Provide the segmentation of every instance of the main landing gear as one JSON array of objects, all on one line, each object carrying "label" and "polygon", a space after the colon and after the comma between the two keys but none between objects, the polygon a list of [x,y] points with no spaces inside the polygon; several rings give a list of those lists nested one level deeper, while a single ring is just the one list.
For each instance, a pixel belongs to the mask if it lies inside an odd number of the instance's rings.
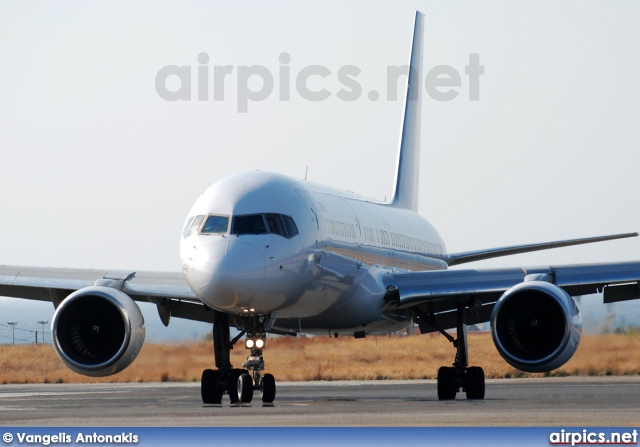
[{"label": "main landing gear", "polygon": [[437,386],[438,398],[441,400],[450,400],[455,399],[457,393],[462,389],[466,394],[467,399],[484,399],[485,389],[484,372],[482,368],[474,366],[468,367],[468,355],[467,332],[464,320],[464,315],[465,307],[461,305],[457,307],[457,338],[455,339],[436,324],[432,313],[424,313],[419,317],[429,319],[429,324],[433,326],[452,343],[456,349],[456,353],[455,360],[452,367],[448,367],[444,366],[438,369]]},{"label": "main landing gear", "polygon": [[[229,315],[216,311],[214,316],[213,341],[216,370],[208,369],[203,371],[201,383],[201,391],[203,404],[220,404],[224,394],[228,394],[232,403],[248,403],[252,401],[254,390],[260,390],[262,403],[272,403],[276,394],[276,386],[274,377],[270,374],[265,374],[261,377],[260,371],[264,370],[264,362],[262,354],[265,344],[264,317],[249,317],[242,320],[243,325],[241,333],[232,340],[230,334]],[[244,345],[252,351],[243,365],[243,369],[233,368],[230,361],[230,351],[235,343],[245,334],[248,334]]]}]

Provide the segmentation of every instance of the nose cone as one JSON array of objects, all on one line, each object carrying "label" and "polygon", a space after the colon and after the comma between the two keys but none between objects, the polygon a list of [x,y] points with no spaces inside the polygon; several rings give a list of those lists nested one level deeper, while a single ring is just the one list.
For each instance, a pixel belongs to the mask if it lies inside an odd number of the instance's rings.
[{"label": "nose cone", "polygon": [[248,306],[260,289],[263,283],[265,275],[265,258],[259,249],[247,243],[234,240],[224,240],[215,242],[200,249],[193,265],[194,269],[194,282],[192,286],[203,302],[215,308],[240,311],[242,307]]}]

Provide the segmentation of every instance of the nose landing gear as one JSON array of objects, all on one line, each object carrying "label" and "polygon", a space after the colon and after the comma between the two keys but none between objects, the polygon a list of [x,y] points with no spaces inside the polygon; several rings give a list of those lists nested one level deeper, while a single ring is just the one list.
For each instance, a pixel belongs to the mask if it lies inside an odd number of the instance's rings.
[{"label": "nose landing gear", "polygon": [[[261,377],[261,371],[264,370],[264,362],[262,354],[264,347],[264,339],[260,338],[258,340],[262,341],[262,348],[255,348],[257,341],[254,341],[254,347],[250,348],[251,352],[243,366],[243,367],[252,372],[253,380],[253,386],[252,390],[260,390],[261,396],[262,403],[272,403],[275,398],[276,392],[276,386],[274,377],[270,374],[265,374]],[[247,345],[252,339],[248,338],[245,343]],[[249,379],[252,377],[247,374]]]},{"label": "nose landing gear", "polygon": [[[275,398],[276,392],[275,378],[270,374],[260,375],[264,368],[263,350],[266,348],[266,334],[265,329],[273,319],[266,317],[250,317],[242,319],[243,331],[246,332],[245,347],[250,353],[246,361],[243,365],[251,374],[244,378],[245,382],[252,380],[252,390],[260,390],[262,403],[271,404]],[[250,401],[251,397],[248,396],[248,390],[246,396]]]}]

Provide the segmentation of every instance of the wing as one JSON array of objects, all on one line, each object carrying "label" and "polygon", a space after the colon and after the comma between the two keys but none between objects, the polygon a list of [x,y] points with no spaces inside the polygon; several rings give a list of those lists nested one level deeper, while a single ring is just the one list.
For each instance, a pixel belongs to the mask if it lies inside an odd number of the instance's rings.
[{"label": "wing", "polygon": [[512,246],[449,254],[445,260],[449,266],[455,265],[498,257],[544,250],[592,243],[632,237],[638,237],[637,232],[619,234],[566,240],[550,242],[529,244]]},{"label": "wing", "polygon": [[603,292],[605,303],[636,299],[640,298],[640,262],[624,262],[587,265],[552,266],[546,267],[475,270],[453,270],[395,273],[387,287],[389,293],[385,299],[391,308],[410,309],[422,333],[431,332],[456,327],[457,310],[462,307],[465,313],[464,318],[466,324],[475,324],[489,321],[495,304],[505,292],[517,286],[524,287],[535,282],[544,282],[552,285],[572,296]]},{"label": "wing", "polygon": [[82,269],[48,268],[9,266],[0,266],[0,296],[46,301],[51,301],[56,309],[67,296],[76,291],[90,286],[108,286],[122,291],[136,301],[149,302],[157,305],[160,317],[164,324],[168,325],[171,316],[206,322],[213,322],[213,312],[201,302],[191,290],[182,273],[119,271]]}]

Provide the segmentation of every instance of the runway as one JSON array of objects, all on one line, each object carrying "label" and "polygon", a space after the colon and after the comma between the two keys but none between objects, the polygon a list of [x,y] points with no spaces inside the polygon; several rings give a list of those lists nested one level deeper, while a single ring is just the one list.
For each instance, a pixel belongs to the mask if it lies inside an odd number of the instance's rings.
[{"label": "runway", "polygon": [[487,380],[485,401],[468,401],[460,393],[455,401],[437,401],[435,381],[290,382],[279,383],[276,401],[272,406],[262,406],[257,392],[252,403],[232,406],[227,401],[217,406],[202,406],[199,383],[105,384],[56,384],[0,385],[0,424],[6,426],[352,426],[626,426],[637,426],[640,422],[640,376],[617,377],[522,379],[503,379]]}]

